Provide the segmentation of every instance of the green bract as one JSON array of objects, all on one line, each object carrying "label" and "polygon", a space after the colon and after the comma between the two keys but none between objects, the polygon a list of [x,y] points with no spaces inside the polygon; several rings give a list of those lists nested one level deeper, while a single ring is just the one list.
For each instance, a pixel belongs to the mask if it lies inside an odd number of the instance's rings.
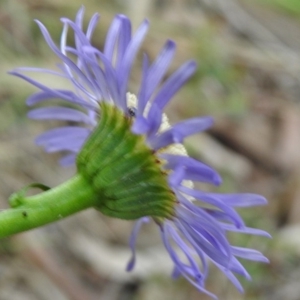
[{"label": "green bract", "polygon": [[161,168],[161,163],[152,150],[146,146],[145,140],[144,136],[136,135],[131,132],[132,118],[123,115],[125,114],[115,106],[111,105],[106,102],[100,102],[101,114],[99,124],[86,143],[77,158],[77,165],[78,171],[91,185],[94,190],[95,195],[99,195],[99,201],[96,206],[103,214],[123,219],[135,219],[146,216],[170,218],[173,214],[176,200],[174,194],[168,186],[167,175]]}]

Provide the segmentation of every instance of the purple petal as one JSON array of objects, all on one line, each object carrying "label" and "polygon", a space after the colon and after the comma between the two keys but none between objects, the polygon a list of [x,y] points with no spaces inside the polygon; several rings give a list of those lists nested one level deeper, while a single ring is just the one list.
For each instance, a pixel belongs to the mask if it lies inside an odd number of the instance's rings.
[{"label": "purple petal", "polygon": [[135,134],[144,134],[150,130],[150,126],[148,122],[144,117],[140,116],[136,118],[131,128],[131,131]]},{"label": "purple petal", "polygon": [[48,69],[43,68],[27,67],[19,67],[9,72],[9,74],[16,75],[16,73],[23,72],[31,72],[42,73],[46,73],[52,75],[58,76],[64,78],[68,78],[68,76],[66,76],[66,74],[55,71]]},{"label": "purple petal", "polygon": [[236,256],[245,259],[249,260],[262,262],[267,263],[270,261],[258,251],[253,249],[245,248],[238,247],[232,246],[232,253]]},{"label": "purple petal", "polygon": [[168,79],[164,84],[163,86],[153,101],[153,103],[156,103],[159,107],[159,108],[163,109],[173,96],[184,84],[188,79],[192,76],[196,69],[196,63],[193,61],[189,61],[177,69]]},{"label": "purple petal", "polygon": [[226,204],[233,207],[246,207],[262,205],[266,205],[267,201],[263,196],[255,194],[248,193],[234,194],[225,194],[209,193],[205,193],[208,195],[212,197],[216,197],[221,200]]},{"label": "purple petal", "polygon": [[147,79],[148,79],[147,76],[149,65],[149,59],[147,55],[145,54],[143,55],[142,72],[142,78],[141,82],[140,87],[137,98],[138,99],[137,108],[137,116],[135,117],[143,117],[143,113],[148,100],[146,90],[148,82]]},{"label": "purple petal", "polygon": [[[76,32],[74,29],[74,38],[76,47],[80,46],[79,40],[78,36],[77,31],[82,31],[83,29],[83,18],[85,9],[84,6],[80,6],[82,7],[78,10],[75,20],[76,25],[78,29]],[[61,20],[66,26],[68,23],[66,18],[61,18]]]},{"label": "purple petal", "polygon": [[162,120],[162,116],[163,112],[162,111],[158,106],[156,103],[152,104],[150,111],[148,113],[147,117],[147,121],[149,125],[149,130],[147,133],[148,137],[149,136],[148,140],[150,141],[151,136],[153,136],[158,130],[161,124]]},{"label": "purple petal", "polygon": [[117,72],[118,73],[122,67],[122,65],[126,51],[131,40],[131,25],[130,21],[126,16],[122,16],[122,22],[118,39],[118,43],[117,56],[115,68]]},{"label": "purple petal", "polygon": [[182,207],[182,210],[177,210],[178,218],[177,225],[184,234],[184,235],[189,241],[194,240],[198,247],[209,257],[218,264],[228,267],[231,257],[231,253],[229,245],[222,231],[219,231],[219,226],[215,223],[216,224],[211,224],[205,220],[198,220],[194,218],[192,223],[191,214],[186,210],[185,212]]},{"label": "purple petal", "polygon": [[100,72],[94,73],[95,67],[95,62],[90,59],[92,58],[87,58],[87,54],[81,53],[81,58],[78,63],[78,64],[88,80],[89,80],[91,88],[85,88],[81,82],[80,78],[75,78],[69,71],[66,65],[61,66],[65,73],[69,73],[69,79],[73,84],[76,90],[77,95],[81,98],[86,99],[86,102],[90,102],[98,104],[101,99],[107,97],[106,88],[106,83],[104,79],[103,80],[104,74]]},{"label": "purple petal", "polygon": [[268,233],[266,231],[254,228],[246,227],[241,228],[237,228],[237,227],[231,224],[221,223],[220,221],[221,227],[228,231],[236,232],[245,234],[258,235],[263,236],[269,238],[271,238],[271,235]]},{"label": "purple petal", "polygon": [[86,128],[74,126],[67,126],[65,127],[61,127],[49,130],[37,138],[37,142],[39,143],[43,143],[49,139],[50,138],[55,138],[55,137],[59,138],[63,138],[67,136],[71,136],[84,137],[88,136],[90,134],[90,130]]},{"label": "purple petal", "polygon": [[238,228],[242,228],[245,227],[243,220],[235,210],[229,206],[228,206],[218,199],[219,198],[207,196],[204,192],[197,190],[191,189],[183,186],[179,186],[178,190],[188,195],[193,197],[198,200],[202,201],[208,204],[215,206],[222,211],[228,215],[228,216],[234,223]]},{"label": "purple petal", "polygon": [[[74,84],[79,88],[86,93],[88,93],[84,86],[74,79],[74,75],[71,72],[71,71],[75,73],[85,85],[87,85],[91,90],[93,87],[90,82],[85,75],[72,60],[65,55],[60,51],[52,40],[51,36],[46,28],[41,22],[37,21],[36,21],[47,43],[51,49],[67,66],[66,70],[69,77],[73,84]],[[77,32],[78,36],[87,41],[87,40],[83,34],[77,29],[76,34]],[[68,23],[72,26],[72,21]],[[74,32],[76,29],[76,27],[74,27]]]},{"label": "purple petal", "polygon": [[100,16],[98,13],[95,13],[92,17],[89,23],[87,30],[86,35],[89,41],[91,39],[97,24],[99,20]]},{"label": "purple petal", "polygon": [[61,166],[66,166],[64,167],[74,165],[76,161],[76,157],[77,155],[73,153],[72,153],[70,154],[69,154],[60,159],[59,162]]},{"label": "purple petal", "polygon": [[248,280],[251,280],[251,276],[250,275],[244,267],[238,260],[238,259],[233,256],[231,259],[230,264],[227,270],[222,267],[223,266],[217,266],[224,272],[225,270],[225,274],[229,269],[232,273],[233,272],[244,277]]},{"label": "purple petal", "polygon": [[53,141],[48,141],[50,142],[46,144],[45,143],[44,148],[47,153],[51,153],[63,151],[69,151],[73,152],[78,153],[83,145],[83,142],[85,141],[68,139],[67,140]]},{"label": "purple petal", "polygon": [[[196,62],[190,61],[183,65],[174,73],[168,79],[160,90],[156,96],[153,101],[150,109],[148,113],[148,120],[151,121],[151,119],[155,117],[156,120],[161,120],[164,107],[170,101],[173,96],[181,87],[194,72],[196,68]],[[151,131],[151,135],[155,134],[159,130],[160,123],[155,122],[155,127],[153,124]]]},{"label": "purple petal", "polygon": [[105,76],[107,87],[109,90],[109,94],[110,92],[111,99],[107,99],[105,100],[110,100],[112,99],[116,105],[120,108],[122,108],[121,104],[120,95],[117,82],[117,77],[116,73],[111,64],[108,60],[100,51],[95,48],[91,47],[85,47],[86,54],[87,53],[91,53],[89,54],[95,55],[100,58],[100,59],[104,65],[105,69]]},{"label": "purple petal", "polygon": [[[159,54],[155,61],[148,70],[148,63],[144,65],[142,75],[143,73],[143,78],[139,93],[138,100],[139,98],[138,107],[138,114],[142,114],[146,105],[147,101],[148,101],[160,82],[164,77],[169,66],[173,58],[175,52],[176,46],[174,42],[169,40]],[[144,59],[145,64],[146,59]]]},{"label": "purple petal", "polygon": [[93,123],[89,116],[84,113],[74,109],[62,107],[49,107],[45,108],[40,108],[32,110],[28,113],[28,117],[33,119],[42,120],[47,120],[51,119],[56,120],[62,120],[78,122],[82,122],[87,124],[91,124]]},{"label": "purple petal", "polygon": [[[84,46],[82,50],[84,52],[80,53],[73,52],[77,55],[81,57],[81,67],[91,83],[93,85],[94,89],[94,93],[97,97],[98,99],[96,100],[100,101],[101,98],[107,99],[111,98],[108,92],[108,85],[107,83],[108,79],[104,71],[99,64],[99,62],[97,59],[97,55],[95,55],[94,47],[88,46]],[[98,51],[97,49],[96,52]]]},{"label": "purple petal", "polygon": [[114,49],[117,39],[122,22],[122,19],[125,17],[122,15],[117,15],[112,22],[108,30],[104,46],[103,54],[108,60],[108,61],[112,62],[114,53]]},{"label": "purple petal", "polygon": [[190,157],[186,156],[167,154],[160,154],[159,156],[167,161],[165,168],[170,169],[174,169],[178,166],[185,166],[185,179],[189,180],[200,181],[210,183],[218,186],[221,182],[221,177],[216,171],[205,164]]},{"label": "purple petal", "polygon": [[137,236],[143,223],[149,222],[149,218],[147,217],[142,217],[144,218],[140,218],[135,224],[130,237],[130,241],[129,243],[132,254],[131,258],[128,263],[126,269],[127,271],[131,271],[134,267],[136,258],[136,242]]},{"label": "purple petal", "polygon": [[213,123],[213,119],[210,117],[202,117],[196,118],[191,119],[178,123],[174,125],[169,129],[155,137],[150,140],[150,143],[153,149],[157,150],[165,147],[171,144],[176,143],[182,143],[185,138],[193,134],[203,131],[210,127]]},{"label": "purple petal", "polygon": [[181,165],[182,166],[177,166],[175,170],[168,176],[168,183],[171,188],[176,189],[179,187],[182,181],[185,177],[185,167]]},{"label": "purple petal", "polygon": [[66,18],[61,18],[61,20],[63,23],[68,25],[73,29],[75,38],[76,49],[81,49],[79,48],[85,45],[90,45],[90,41],[89,40],[86,36],[82,30],[81,26],[79,26],[80,24],[75,23],[70,20]]},{"label": "purple petal", "polygon": [[87,103],[86,101],[83,101],[76,96],[73,92],[63,90],[53,89],[50,88],[22,74],[15,72],[11,72],[11,74],[21,78],[42,90],[43,92],[33,94],[32,96],[28,98],[27,103],[29,105],[33,105],[39,102],[45,101],[46,100],[50,98],[60,98],[69,102],[75,103],[87,108],[91,109],[95,109],[97,107],[91,103]]},{"label": "purple petal", "polygon": [[148,73],[147,80],[148,84],[147,89],[147,94],[146,98],[149,99],[153,92],[154,92],[158,85],[165,75],[167,71],[174,56],[176,48],[176,44],[172,41],[168,40],[165,45],[161,52],[159,54],[155,61],[151,66]]},{"label": "purple petal", "polygon": [[232,275],[234,274],[226,269],[221,270],[223,271],[223,272],[226,276],[232,283],[240,293],[244,293],[244,290],[241,284],[238,280],[234,275]]},{"label": "purple petal", "polygon": [[85,7],[82,5],[78,11],[76,15],[75,21],[78,27],[82,30],[83,20],[84,13],[85,11]]},{"label": "purple petal", "polygon": [[195,277],[199,285],[199,280],[202,287],[203,285],[203,280],[201,283],[201,280],[203,277],[196,262],[193,257],[191,250],[188,247],[179,236],[175,230],[170,226],[168,226],[165,222],[163,229],[163,231],[161,231],[162,238],[166,248],[175,264],[180,271],[184,274],[187,270],[186,266],[181,260],[171,245],[168,239],[171,238],[173,239],[188,261],[189,263],[189,272],[190,270],[192,276]]},{"label": "purple petal", "polygon": [[267,204],[267,200],[262,196],[260,195],[247,193],[243,194],[227,194],[209,193],[198,191],[198,193],[199,197],[202,192],[202,196],[207,198],[208,197],[221,200],[225,204],[229,206],[236,207],[245,207],[252,206],[263,205]]},{"label": "purple petal", "polygon": [[148,21],[145,20],[140,26],[137,30],[134,36],[131,40],[127,48],[122,61],[119,68],[117,69],[117,73],[118,83],[120,87],[120,94],[122,98],[121,101],[121,106],[124,110],[125,112],[126,104],[126,96],[128,81],[133,62],[138,51],[144,39],[149,27]]},{"label": "purple petal", "polygon": [[[185,277],[188,281],[200,291],[208,295],[216,300],[218,299],[216,296],[209,292],[204,288],[204,278],[194,260],[192,254],[183,241],[176,233],[174,230],[170,231],[170,226],[165,224],[161,232],[161,236],[167,251],[169,252],[170,256],[173,261],[175,265],[176,273],[180,272],[181,275]],[[169,237],[171,237],[182,251],[191,265],[186,265],[181,261],[168,240]],[[178,237],[177,238],[175,242],[174,237],[174,236]]]}]

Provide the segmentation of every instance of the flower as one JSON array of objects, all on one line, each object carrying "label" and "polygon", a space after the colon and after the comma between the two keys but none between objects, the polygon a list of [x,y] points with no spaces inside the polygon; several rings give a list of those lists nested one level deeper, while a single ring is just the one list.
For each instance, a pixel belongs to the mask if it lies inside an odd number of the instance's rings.
[{"label": "flower", "polygon": [[[222,194],[205,192],[194,188],[193,181],[218,185],[222,180],[216,171],[203,163],[188,156],[182,143],[186,137],[204,130],[212,125],[212,117],[198,117],[180,122],[171,126],[164,112],[164,108],[176,93],[194,73],[197,65],[194,61],[187,61],[163,82],[175,52],[175,42],[168,40],[152,64],[145,54],[143,58],[142,77],[137,96],[129,93],[128,83],[135,58],[148,30],[148,22],[144,21],[132,36],[130,19],[123,15],[116,15],[108,31],[103,51],[93,47],[91,40],[99,15],[95,14],[91,19],[85,32],[82,24],[84,11],[81,7],[74,22],[66,18],[60,19],[64,25],[61,37],[60,47],[56,47],[43,23],[37,22],[48,45],[61,61],[60,72],[34,68],[19,68],[11,73],[29,82],[40,90],[27,99],[27,104],[31,106],[54,99],[61,99],[67,101],[69,107],[52,106],[33,109],[29,113],[30,118],[41,120],[53,119],[76,122],[78,126],[66,126],[53,129],[39,136],[36,141],[38,145],[44,146],[47,152],[55,152],[62,151],[68,154],[59,162],[63,165],[77,164],[78,172],[91,179],[94,188],[101,186],[97,191],[108,199],[97,208],[105,214],[125,219],[138,219],[133,229],[130,241],[132,257],[126,269],[131,270],[136,262],[135,245],[140,226],[152,218],[158,226],[165,247],[174,263],[173,278],[183,276],[199,290],[216,299],[215,295],[206,290],[205,283],[209,270],[208,262],[213,263],[229,278],[239,291],[244,291],[234,274],[239,274],[250,280],[250,276],[237,258],[263,262],[269,262],[261,253],[255,250],[231,245],[227,237],[227,232],[233,232],[269,236],[265,231],[247,227],[234,208],[266,204],[266,200],[262,196],[253,194]],[[59,76],[72,84],[73,89],[61,89],[51,88],[23,74],[24,71],[44,72]],[[67,34],[70,27],[74,33],[75,46],[67,45]]]}]

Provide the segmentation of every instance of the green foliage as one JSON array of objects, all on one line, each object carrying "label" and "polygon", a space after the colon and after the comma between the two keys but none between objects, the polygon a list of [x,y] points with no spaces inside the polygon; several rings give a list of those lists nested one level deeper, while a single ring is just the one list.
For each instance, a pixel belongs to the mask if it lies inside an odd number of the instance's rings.
[{"label": "green foliage", "polygon": [[281,12],[288,13],[297,17],[300,16],[300,1],[298,0],[255,0],[258,2],[274,8],[280,11]]}]

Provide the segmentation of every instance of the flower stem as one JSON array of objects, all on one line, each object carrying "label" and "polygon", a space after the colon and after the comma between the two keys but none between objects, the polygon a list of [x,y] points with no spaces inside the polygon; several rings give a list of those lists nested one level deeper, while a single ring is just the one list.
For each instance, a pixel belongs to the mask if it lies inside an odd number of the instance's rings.
[{"label": "flower stem", "polygon": [[95,193],[85,179],[78,174],[62,184],[54,188],[33,196],[24,197],[22,193],[13,195],[14,203],[18,203],[17,205],[0,213],[0,238],[6,237],[10,235],[32,229],[59,220],[82,210],[95,206],[96,200]]}]

